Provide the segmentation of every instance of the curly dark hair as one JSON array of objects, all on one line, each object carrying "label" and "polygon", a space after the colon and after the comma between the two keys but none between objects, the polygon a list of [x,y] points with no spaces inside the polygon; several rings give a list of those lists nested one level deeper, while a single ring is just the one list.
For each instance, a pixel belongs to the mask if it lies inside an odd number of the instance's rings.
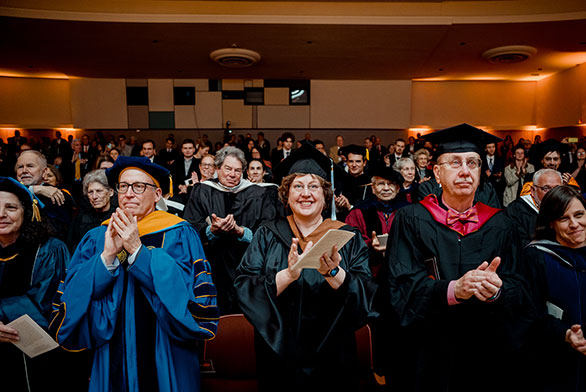
[{"label": "curly dark hair", "polygon": [[[307,175],[307,173],[294,173],[290,174],[283,178],[282,182],[278,189],[278,196],[282,203],[286,206],[288,205],[288,199],[290,187],[293,181],[298,177]],[[333,192],[332,188],[331,183],[319,176],[311,174],[315,179],[317,179],[324,192],[324,210],[328,209],[332,201],[333,197]]]},{"label": "curly dark hair", "polygon": [[33,245],[43,244],[51,237],[55,235],[55,231],[50,224],[46,215],[41,211],[41,221],[33,221],[33,210],[29,207],[25,207],[24,210],[23,222],[20,231],[20,237],[28,244],[35,244]]}]

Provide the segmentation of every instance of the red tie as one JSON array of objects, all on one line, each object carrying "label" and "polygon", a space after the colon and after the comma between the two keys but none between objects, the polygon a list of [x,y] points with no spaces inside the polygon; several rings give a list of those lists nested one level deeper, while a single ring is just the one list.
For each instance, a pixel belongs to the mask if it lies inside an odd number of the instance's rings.
[{"label": "red tie", "polygon": [[463,223],[470,222],[478,223],[479,219],[478,218],[478,214],[475,206],[462,213],[458,213],[458,212],[448,208],[448,212],[446,222],[448,226],[452,226],[459,221]]}]

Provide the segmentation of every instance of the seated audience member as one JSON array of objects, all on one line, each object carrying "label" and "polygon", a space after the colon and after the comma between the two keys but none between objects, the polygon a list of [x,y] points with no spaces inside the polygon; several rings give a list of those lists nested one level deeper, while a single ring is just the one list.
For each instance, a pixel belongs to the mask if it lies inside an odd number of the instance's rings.
[{"label": "seated audience member", "polygon": [[578,189],[565,185],[557,187],[549,192],[543,198],[536,225],[535,238],[523,251],[523,264],[528,271],[527,279],[531,288],[531,298],[537,311],[535,319],[527,339],[527,357],[521,362],[529,368],[524,386],[528,390],[564,392],[586,390],[586,341],[584,337],[583,327],[586,322],[586,313],[583,301],[586,285],[586,202]]},{"label": "seated audience member", "polygon": [[339,214],[339,218],[343,220],[356,203],[371,197],[371,193],[369,185],[371,181],[370,176],[366,174],[366,148],[353,144],[344,147],[339,153],[346,156],[347,171],[348,175],[340,195],[335,196],[335,201]]},{"label": "seated audience member", "polygon": [[340,155],[339,156],[339,151],[344,145],[344,140],[343,136],[337,134],[336,139],[336,145],[335,145],[330,148],[329,157],[332,159],[335,164],[340,163],[342,159]]},{"label": "seated audience member", "polygon": [[420,184],[432,178],[433,176],[433,172],[432,167],[430,163],[431,156],[428,150],[422,148],[414,152],[413,158],[416,166],[415,181]]},{"label": "seated audience member", "polygon": [[381,244],[377,236],[388,234],[395,214],[398,209],[408,204],[403,197],[397,197],[400,193],[400,189],[403,182],[403,176],[395,170],[385,167],[379,167],[373,172],[371,180],[372,197],[357,204],[350,212],[345,220],[346,223],[358,229],[370,251],[370,269],[375,277],[383,261],[386,244]]},{"label": "seated audience member", "polygon": [[262,223],[274,219],[277,213],[276,206],[276,192],[269,187],[262,187],[242,178],[246,163],[243,152],[237,148],[229,146],[220,150],[215,156],[218,178],[202,182],[194,188],[185,209],[184,218],[196,227],[204,244],[204,250],[212,266],[214,273],[213,279],[218,291],[218,304],[222,314],[239,313],[233,283],[235,271],[255,232]]},{"label": "seated audience member", "polygon": [[522,145],[518,145],[514,150],[513,154],[514,158],[510,165],[507,165],[504,170],[504,173],[506,185],[503,197],[503,205],[505,208],[519,196],[527,175],[535,172],[534,166],[528,162],[528,160],[525,156],[524,148]]},{"label": "seated audience member", "polygon": [[164,166],[164,162],[156,154],[156,146],[154,140],[150,139],[145,140],[147,141],[142,142],[141,147],[140,155],[146,157],[153,163],[160,164],[158,165]]},{"label": "seated audience member", "polygon": [[72,254],[78,244],[86,233],[91,229],[100,226],[105,220],[109,219],[112,214],[116,209],[118,203],[113,200],[114,190],[109,186],[104,169],[97,169],[86,174],[83,181],[83,194],[89,201],[89,205],[82,203],[79,214],[74,219],[69,230],[67,244]]},{"label": "seated audience member", "polygon": [[115,147],[114,147],[110,149],[109,154],[109,155],[112,159],[115,162],[121,154],[119,149]]},{"label": "seated audience member", "polygon": [[114,160],[108,155],[104,156],[99,156],[96,160],[94,167],[94,170],[99,169],[106,169],[112,167],[114,163]]},{"label": "seated audience member", "polygon": [[400,194],[404,195],[404,199],[409,203],[413,203],[414,199],[413,195],[416,193],[419,183],[415,181],[416,171],[415,165],[412,159],[408,157],[404,157],[397,160],[394,165],[393,168],[401,173],[404,179],[400,189]]},{"label": "seated audience member", "polygon": [[[562,152],[565,148],[561,143],[554,139],[549,139],[536,145],[537,150],[536,155],[539,159],[539,167],[555,170],[561,173],[564,186],[565,184],[571,185],[579,187],[578,183],[576,181],[571,175],[567,166],[562,161]],[[520,193],[521,197],[531,193],[532,182],[533,178],[532,174],[526,174],[526,180]]]},{"label": "seated audience member", "polygon": [[175,160],[171,170],[173,182],[173,194],[177,195],[181,194],[185,195],[185,199],[187,199],[189,195],[188,191],[190,190],[189,185],[193,185],[192,174],[193,172],[197,172],[199,161],[194,158],[196,148],[195,143],[192,139],[185,139],[181,145],[182,158]]},{"label": "seated audience member", "polygon": [[541,203],[544,196],[551,190],[556,187],[560,186],[563,182],[561,173],[555,170],[544,168],[534,173],[530,194],[524,195],[509,204],[505,210],[505,214],[514,222],[517,224],[517,228],[521,242],[523,246],[529,243],[532,239]]},{"label": "seated audience member", "polygon": [[247,169],[247,179],[253,183],[259,184],[264,182],[264,178],[266,173],[263,162],[257,159],[253,159],[248,162]]},{"label": "seated audience member", "polygon": [[23,391],[64,390],[64,380],[55,377],[63,364],[56,350],[31,358],[27,356],[12,343],[18,342],[20,336],[17,330],[6,325],[24,315],[28,315],[45,330],[48,328],[51,310],[51,300],[65,274],[65,269],[69,259],[69,253],[65,245],[60,240],[50,237],[50,228],[42,218],[44,216],[38,209],[43,205],[38,202],[25,186],[8,177],[0,177],[0,218],[3,224],[0,228],[0,257],[2,261],[0,268],[0,350],[2,357],[2,373],[6,390]]},{"label": "seated audience member", "polygon": [[576,158],[574,164],[574,169],[571,174],[572,177],[575,178],[581,190],[584,192],[586,191],[586,164],[585,166],[586,158],[586,148],[581,146],[577,148],[575,156]]},{"label": "seated audience member", "polygon": [[281,161],[289,156],[293,150],[293,144],[295,141],[295,136],[290,132],[285,132],[280,138],[282,145],[277,144],[277,148],[273,149],[271,157],[272,166],[273,170]]},{"label": "seated audience member", "polygon": [[73,200],[69,194],[56,187],[43,184],[43,175],[48,170],[46,158],[39,152],[34,150],[29,150],[20,154],[15,167],[17,180],[28,188],[44,205],[44,211],[48,218],[49,223],[54,230],[56,237],[65,241],[68,229],[72,218],[74,205]]},{"label": "seated audience member", "polygon": [[162,196],[171,192],[169,170],[150,162],[146,157],[129,157],[121,156],[106,173],[110,186],[117,189],[119,207],[105,223],[89,231],[77,247],[54,302],[50,331],[61,346],[69,350],[92,349],[94,356],[89,391],[125,390],[198,391],[199,381],[198,340],[214,338],[216,332],[218,316],[215,288],[211,281],[211,269],[206,259],[199,239],[193,227],[182,219],[162,211],[156,211],[155,206]]},{"label": "seated audience member", "polygon": [[174,148],[175,140],[169,136],[165,141],[165,147],[159,151],[158,155],[162,162],[164,167],[170,170],[172,168],[174,161],[181,158],[181,154]]},{"label": "seated audience member", "polygon": [[[307,142],[275,169],[283,179],[279,192],[280,199],[292,214],[285,219],[272,220],[258,229],[238,268],[235,284],[242,312],[255,328],[255,348],[259,391],[315,391],[320,390],[359,391],[355,331],[366,323],[374,290],[368,265],[368,253],[360,234],[352,227],[341,222],[323,218],[322,214],[330,205],[333,194],[330,182],[330,160]],[[294,270],[293,266],[330,228],[356,233],[341,249],[334,247],[320,256],[318,269]]]}]

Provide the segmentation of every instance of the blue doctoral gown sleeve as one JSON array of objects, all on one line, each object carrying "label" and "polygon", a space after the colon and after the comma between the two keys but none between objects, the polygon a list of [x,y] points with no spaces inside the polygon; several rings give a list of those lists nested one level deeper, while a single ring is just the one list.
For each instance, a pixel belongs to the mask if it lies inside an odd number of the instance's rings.
[{"label": "blue doctoral gown sleeve", "polygon": [[30,288],[25,295],[2,298],[0,300],[0,320],[7,321],[11,321],[25,314],[27,314],[41,326],[46,329],[48,326],[48,321],[51,309],[51,301],[65,272],[65,266],[69,260],[69,253],[64,243],[57,239],[53,238],[49,238],[49,240],[39,248],[35,262]]},{"label": "blue doctoral gown sleeve", "polygon": [[89,231],[84,237],[74,253],[64,281],[60,285],[53,306],[53,313],[51,319],[50,330],[58,343],[65,349],[74,350],[97,347],[108,341],[112,336],[119,312],[123,291],[124,278],[119,268],[111,273],[105,267],[100,257],[104,247],[105,225]]},{"label": "blue doctoral gown sleeve", "polygon": [[211,268],[205,257],[201,243],[194,229],[188,223],[184,222],[177,227],[166,232],[163,248],[147,248],[143,244],[133,264],[127,272],[139,281],[156,315],[159,324],[171,338],[178,340],[209,339],[215,337],[217,322],[219,315],[216,305],[216,290],[211,278]]}]

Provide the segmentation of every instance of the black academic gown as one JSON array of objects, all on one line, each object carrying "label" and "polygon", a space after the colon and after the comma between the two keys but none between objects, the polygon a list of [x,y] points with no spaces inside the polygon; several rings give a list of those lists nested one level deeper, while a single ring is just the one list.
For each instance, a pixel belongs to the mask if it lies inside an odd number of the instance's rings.
[{"label": "black academic gown", "polygon": [[[210,224],[212,212],[222,219],[232,213],[237,224],[250,229],[253,235],[263,222],[273,220],[277,214],[277,203],[276,186],[263,187],[258,185],[251,185],[236,193],[223,191],[211,186],[205,181],[194,187],[185,209],[183,217],[196,227],[200,235],[206,256],[212,266],[214,283],[218,292],[218,303],[221,314],[239,313],[235,296],[233,282],[235,275],[235,271],[249,243],[239,240],[236,235],[226,234],[210,240],[205,231]],[[217,183],[219,180],[211,180]]]},{"label": "black academic gown", "polygon": [[[386,380],[401,386],[398,390],[435,391],[469,391],[502,390],[516,374],[510,363],[514,353],[513,347],[522,332],[514,328],[515,317],[524,313],[527,295],[524,281],[518,270],[519,250],[518,236],[511,221],[500,211],[488,218],[482,214],[477,230],[463,236],[434,219],[428,209],[419,203],[400,209],[396,214],[388,241],[393,245],[387,252],[387,291],[395,314],[388,319],[396,318],[402,327],[401,333],[394,338],[399,344],[389,355],[400,359],[399,368],[391,369],[392,379]],[[503,283],[499,297],[492,303],[482,302],[473,297],[456,305],[448,306],[447,295],[449,281],[458,279],[468,271],[476,268],[485,260],[491,262],[497,255],[503,259],[497,272]],[[435,258],[439,272],[439,279],[430,278],[429,261]]]},{"label": "black academic gown", "polygon": [[510,203],[504,211],[507,216],[515,223],[521,241],[521,245],[524,246],[530,242],[534,234],[538,212],[528,203],[532,203],[532,201],[526,198],[531,198],[530,194],[522,197]]},{"label": "black academic gown", "polygon": [[[586,248],[571,249],[550,241],[535,241],[523,250],[523,265],[527,270],[527,277],[531,290],[531,296],[536,311],[534,320],[526,341],[524,363],[527,367],[528,381],[526,390],[554,392],[575,392],[584,391],[586,387],[586,357],[572,348],[565,340],[566,331],[574,324],[586,325],[586,313],[583,305],[586,300]],[[548,312],[548,308],[551,304],[561,312]]]},{"label": "black academic gown", "polygon": [[356,351],[354,332],[365,324],[369,314],[373,288],[368,262],[368,251],[359,231],[345,224],[341,229],[357,233],[340,251],[342,259],[340,265],[346,272],[345,282],[335,291],[315,269],[304,269],[299,279],[291,284],[277,298],[276,293],[276,273],[286,268],[293,234],[286,220],[278,220],[261,227],[257,232],[238,269],[235,283],[241,309],[256,330],[255,343],[260,391],[348,391],[357,390]]}]

